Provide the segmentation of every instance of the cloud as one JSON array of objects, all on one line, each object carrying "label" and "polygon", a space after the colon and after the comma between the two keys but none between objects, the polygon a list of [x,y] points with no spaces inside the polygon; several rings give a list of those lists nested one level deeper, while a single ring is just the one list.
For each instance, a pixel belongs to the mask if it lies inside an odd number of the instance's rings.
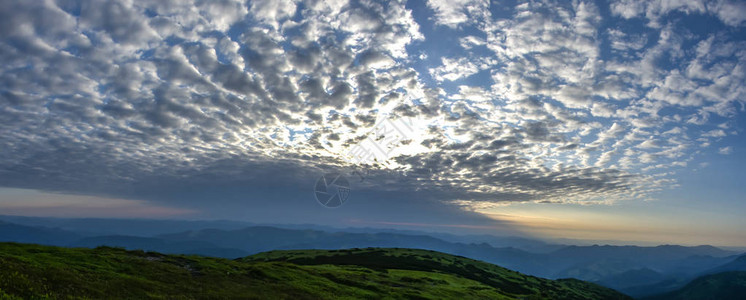
[{"label": "cloud", "polygon": [[658,27],[660,19],[671,12],[678,11],[687,14],[708,14],[716,16],[725,24],[731,26],[741,26],[746,18],[743,17],[746,10],[746,6],[741,2],[729,0],[715,0],[717,1],[703,0],[669,1],[658,0],[652,1],[629,0],[613,1],[610,6],[614,14],[628,19],[643,16],[649,20],[651,26]]},{"label": "cloud", "polygon": [[489,5],[489,1],[479,0],[458,0],[454,1],[440,0],[429,0],[426,5],[435,11],[435,20],[437,24],[453,28],[470,21],[470,17],[474,17],[475,15],[479,15],[485,11]]},{"label": "cloud", "polygon": [[20,189],[8,189],[2,188],[0,192],[0,207],[5,215],[27,215],[57,217],[88,217],[94,215],[100,217],[125,218],[170,218],[182,216],[188,216],[198,212],[194,210],[154,205],[145,201],[108,198],[84,195],[56,194]]},{"label": "cloud", "polygon": [[725,147],[719,148],[718,153],[723,155],[727,155],[731,154],[733,150],[732,146],[729,146]]},{"label": "cloud", "polygon": [[430,73],[433,78],[439,81],[450,80],[448,81],[453,81],[470,76],[477,73],[479,71],[479,67],[473,63],[468,58],[450,59],[444,57],[442,60],[442,65],[436,68],[430,69]]},{"label": "cloud", "polygon": [[[198,187],[248,205],[279,213],[287,204],[312,194],[306,192],[320,172],[363,168],[371,173],[355,190],[373,203],[373,195],[392,197],[387,204],[406,203],[410,212],[432,205],[431,211],[461,211],[464,203],[478,207],[515,202],[609,203],[617,199],[645,199],[671,182],[670,167],[684,164],[697,154],[690,146],[710,143],[731,133],[724,128],[713,129],[711,121],[731,118],[745,97],[746,61],[743,38],[728,35],[727,26],[738,26],[739,17],[721,10],[739,6],[722,2],[712,6],[624,1],[610,4],[611,11],[622,18],[605,18],[595,1],[537,1],[514,6],[508,16],[492,16],[487,1],[428,2],[426,7],[409,7],[401,2],[351,1],[264,2],[222,1],[63,1],[55,2],[27,2],[0,9],[0,179],[3,186],[94,195],[103,198],[131,198],[167,206],[181,202],[187,209],[235,213],[209,204],[210,194],[193,192]],[[366,166],[350,165],[343,157],[353,146],[370,137],[373,127],[385,118],[414,118],[418,132],[389,160]],[[695,32],[682,29],[668,12],[710,13],[715,8],[724,26]],[[625,29],[639,15],[660,25],[632,33]],[[277,202],[262,203],[265,196]]]}]

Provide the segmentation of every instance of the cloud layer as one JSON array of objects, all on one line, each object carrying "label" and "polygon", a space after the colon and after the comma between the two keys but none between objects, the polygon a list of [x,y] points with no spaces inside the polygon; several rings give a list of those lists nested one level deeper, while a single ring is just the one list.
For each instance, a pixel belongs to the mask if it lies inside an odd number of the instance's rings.
[{"label": "cloud layer", "polygon": [[[744,109],[746,90],[746,42],[743,37],[746,7],[731,1],[683,1],[675,6],[666,1],[615,1],[600,7],[593,1],[534,1],[507,8],[501,4],[478,1],[381,2],[373,1],[159,1],[49,1],[0,3],[0,180],[2,186],[165,200],[158,187],[202,186],[209,187],[249,185],[310,187],[320,173],[332,170],[364,169],[368,176],[354,188],[364,192],[417,192],[416,197],[476,209],[517,201],[589,203],[648,198],[656,191],[674,183],[675,173],[703,152],[731,153],[730,147],[711,147],[712,142],[737,133],[730,120]],[[344,156],[382,120],[403,117],[416,118],[417,135],[399,147],[392,159],[367,166],[352,166]],[[688,19],[709,23],[707,30]]]}]

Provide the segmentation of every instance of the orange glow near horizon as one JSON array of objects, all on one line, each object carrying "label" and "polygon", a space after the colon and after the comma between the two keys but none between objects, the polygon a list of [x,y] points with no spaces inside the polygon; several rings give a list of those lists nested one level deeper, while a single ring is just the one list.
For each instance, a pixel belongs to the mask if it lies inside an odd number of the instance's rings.
[{"label": "orange glow near horizon", "polygon": [[722,246],[746,246],[746,234],[739,230],[727,231],[722,231],[722,224],[712,223],[697,224],[684,220],[662,217],[655,217],[652,212],[629,211],[624,213],[610,209],[598,209],[597,207],[581,206],[548,207],[544,204],[537,206],[530,204],[518,204],[479,212],[495,220],[510,222],[529,233],[545,238],[555,239],[560,238],[616,242],[623,244],[648,244],[653,245],[666,244],[699,245],[707,244]]}]

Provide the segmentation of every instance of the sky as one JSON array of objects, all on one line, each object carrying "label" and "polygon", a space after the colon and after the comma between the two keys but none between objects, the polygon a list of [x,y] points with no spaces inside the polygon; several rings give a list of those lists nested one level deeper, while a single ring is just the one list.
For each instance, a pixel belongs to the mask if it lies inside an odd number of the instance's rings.
[{"label": "sky", "polygon": [[[25,216],[244,220],[259,223],[319,224],[341,227],[380,227],[470,233],[519,234],[549,238],[593,239],[640,243],[666,243],[746,246],[746,190],[744,186],[746,163],[746,2],[721,0],[641,1],[349,1],[192,1],[138,0],[124,1],[0,1],[0,214]],[[343,204],[330,209],[318,201],[318,180],[327,174],[341,174],[350,184]]]}]

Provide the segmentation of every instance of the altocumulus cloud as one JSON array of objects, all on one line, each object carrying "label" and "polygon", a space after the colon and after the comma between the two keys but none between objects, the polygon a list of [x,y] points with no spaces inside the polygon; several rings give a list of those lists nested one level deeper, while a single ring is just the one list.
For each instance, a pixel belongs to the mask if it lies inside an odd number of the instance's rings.
[{"label": "altocumulus cloud", "polygon": [[[497,2],[475,1],[382,2],[374,1],[48,1],[3,1],[0,5],[0,185],[10,187],[188,203],[198,208],[213,198],[244,196],[249,203],[261,197],[242,194],[240,186],[287,189],[283,197],[313,200],[308,190],[320,172],[351,168],[343,156],[383,118],[413,117],[420,126],[416,136],[388,161],[366,166],[369,176],[355,187],[355,192],[393,205],[438,206],[437,210],[477,209],[515,201],[594,203],[646,198],[673,182],[672,174],[714,141],[736,133],[730,119],[743,108],[746,89],[745,5],[728,1],[682,1],[677,6],[665,1],[533,1],[510,7]],[[693,19],[708,23],[708,30],[698,29]]]}]

